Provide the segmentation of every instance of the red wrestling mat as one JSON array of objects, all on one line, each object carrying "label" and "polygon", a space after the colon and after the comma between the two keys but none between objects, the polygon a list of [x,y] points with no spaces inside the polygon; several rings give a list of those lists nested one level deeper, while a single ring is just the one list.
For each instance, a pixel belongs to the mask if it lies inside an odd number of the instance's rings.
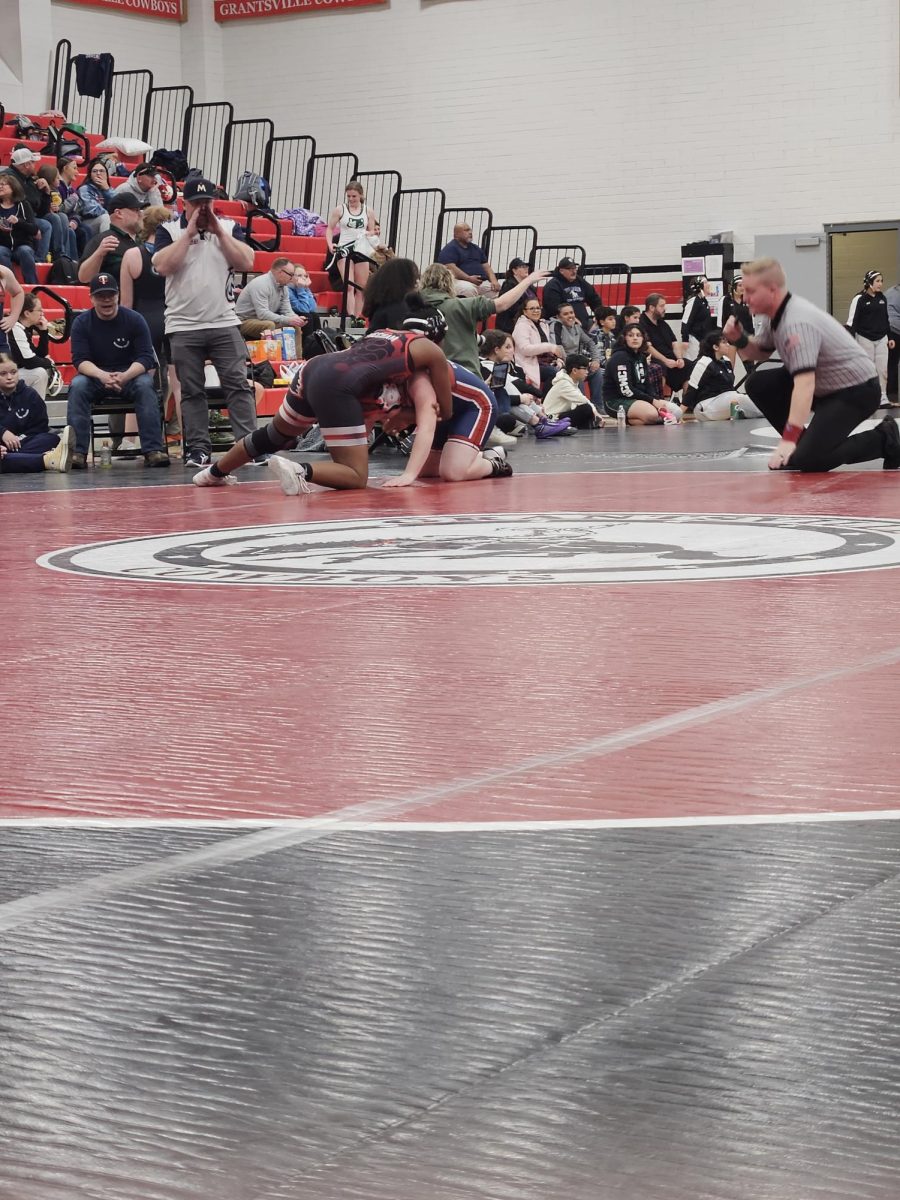
[{"label": "red wrestling mat", "polygon": [[[900,559],[900,495],[893,475],[849,473],[812,477],[677,473],[520,475],[511,480],[288,499],[268,482],[209,492],[180,486],[10,494],[3,496],[5,593],[4,744],[1,816],[196,819],[313,817],[365,803],[400,799],[390,818],[413,821],[527,821],[885,810],[896,803],[899,639],[878,631],[893,609]],[[125,546],[70,549],[131,539]]]}]

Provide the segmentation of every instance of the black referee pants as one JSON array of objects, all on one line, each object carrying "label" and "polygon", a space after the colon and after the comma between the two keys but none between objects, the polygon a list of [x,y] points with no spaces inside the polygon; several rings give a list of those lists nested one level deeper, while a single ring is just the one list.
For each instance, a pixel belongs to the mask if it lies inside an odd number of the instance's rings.
[{"label": "black referee pants", "polygon": [[[874,377],[866,383],[837,391],[814,400],[814,419],[801,437],[786,469],[807,472],[824,472],[846,463],[853,463],[883,458],[885,450],[884,434],[879,428],[853,435],[852,430],[876,411],[880,403],[880,384]],[[788,418],[793,387],[793,380],[786,367],[758,369],[747,379],[746,392],[777,432],[782,433]]]}]

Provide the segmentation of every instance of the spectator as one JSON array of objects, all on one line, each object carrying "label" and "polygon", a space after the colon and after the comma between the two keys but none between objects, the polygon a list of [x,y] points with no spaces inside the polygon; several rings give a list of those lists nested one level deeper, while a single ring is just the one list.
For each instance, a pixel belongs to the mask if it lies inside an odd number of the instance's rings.
[{"label": "spectator", "polygon": [[[174,370],[170,369],[170,356],[164,323],[165,301],[165,281],[153,268],[152,262],[158,228],[172,218],[171,210],[163,206],[155,206],[141,210],[140,243],[125,250],[121,263],[119,304],[140,314],[147,322],[159,371],[160,390],[167,401],[170,388],[175,396],[177,414],[180,420],[180,395]],[[131,428],[132,417],[128,417],[125,427],[129,433],[136,432],[136,426]]]},{"label": "spectator", "polygon": [[513,337],[516,350],[516,362],[524,371],[529,383],[539,387],[544,394],[558,371],[563,366],[565,355],[561,345],[553,341],[550,329],[546,321],[542,320],[542,307],[538,300],[527,300],[514,328]]},{"label": "spectator", "polygon": [[604,305],[599,293],[579,275],[579,264],[570,257],[565,257],[559,261],[555,270],[548,280],[543,292],[543,308],[545,315],[549,318],[555,317],[561,305],[567,301],[573,304],[578,319],[586,331],[591,333],[596,324],[596,314]]},{"label": "spectator", "polygon": [[192,179],[184,184],[185,211],[180,218],[158,228],[152,265],[166,280],[165,327],[182,393],[182,419],[186,466],[205,467],[212,461],[208,403],[205,388],[205,360],[212,360],[227,402],[230,422],[237,439],[250,435],[256,428],[255,405],[246,370],[246,346],[239,333],[232,292],[232,273],[253,270],[254,252],[234,235],[234,221],[219,217],[215,210],[215,184],[207,179]]},{"label": "spectator", "polygon": [[689,288],[689,295],[683,311],[681,329],[682,341],[686,343],[688,357],[693,360],[697,358],[700,343],[715,326],[708,299],[712,287],[707,278],[701,275],[695,278]]},{"label": "spectator", "polygon": [[57,160],[58,176],[58,189],[61,199],[60,213],[66,221],[75,238],[76,251],[71,257],[76,260],[83,251],[90,233],[81,220],[82,203],[75,186],[75,181],[78,175],[79,163],[75,157],[64,157]]},{"label": "spectator", "polygon": [[163,203],[155,168],[148,163],[139,165],[129,176],[126,181],[114,189],[114,197],[129,193],[138,201],[140,208],[157,207],[162,207]]},{"label": "spectator", "polygon": [[880,272],[872,270],[865,274],[862,290],[851,301],[847,324],[856,341],[864,350],[875,366],[882,394],[882,406],[887,404],[888,351],[893,347],[887,301],[883,291],[883,277]]},{"label": "spectator", "polygon": [[[500,289],[501,296],[519,285],[529,274],[528,264],[521,258],[516,257],[511,260],[505,277]],[[496,323],[496,328],[506,331],[511,335],[518,315],[514,308],[497,314]],[[537,290],[530,284],[522,297],[522,301],[530,299],[538,299]]]},{"label": "spectator", "polygon": [[589,361],[589,372],[587,378],[588,389],[591,400],[597,408],[602,408],[602,387],[603,379],[595,340],[587,334],[577,319],[573,305],[567,302],[559,307],[556,321],[550,323],[551,339],[561,346],[566,356],[574,354],[585,355]]},{"label": "spectator", "polygon": [[286,258],[276,258],[268,271],[253,278],[240,293],[236,306],[236,312],[240,321],[239,332],[244,339],[251,340],[259,338],[264,332],[278,328],[302,329],[307,323],[307,317],[295,314],[291,306],[288,288],[294,277],[294,264]]},{"label": "spectator", "polygon": [[90,238],[106,232],[110,225],[110,217],[107,206],[112,196],[107,168],[101,160],[95,160],[88,164],[87,177],[77,191],[80,202],[80,219]]},{"label": "spectator", "polygon": [[317,300],[311,288],[311,279],[306,267],[301,264],[295,264],[293,279],[287,290],[292,310],[296,315],[307,317],[317,312]]},{"label": "spectator", "polygon": [[0,264],[10,269],[14,262],[18,264],[25,282],[32,285],[37,284],[34,243],[38,231],[31,206],[24,198],[24,193],[17,179],[10,173],[1,173],[0,178]]},{"label": "spectator", "polygon": [[431,264],[422,275],[422,296],[426,304],[439,308],[447,321],[447,333],[442,343],[442,348],[449,359],[475,374],[480,374],[476,329],[478,323],[487,320],[490,316],[512,310],[530,287],[546,278],[547,271],[535,271],[528,275],[512,289],[494,299],[484,296],[460,298],[455,296],[453,275],[443,264]]},{"label": "spectator", "polygon": [[19,379],[18,368],[10,355],[4,352],[0,356],[0,442],[3,448],[2,473],[52,471],[66,472],[70,469],[75,432],[67,425],[61,436],[50,432],[46,405],[42,397],[32,388]]},{"label": "spectator", "polygon": [[646,336],[639,324],[628,326],[619,337],[617,347],[605,369],[604,401],[607,414],[616,416],[620,406],[624,408],[628,423],[634,425],[659,424],[663,419],[659,410],[663,402],[654,398],[649,389],[644,351]]},{"label": "spectator", "polygon": [[480,294],[493,297],[499,294],[499,285],[485,253],[473,240],[473,229],[467,222],[454,225],[453,240],[443,247],[438,256],[438,262],[448,267],[455,280],[454,293],[460,297],[471,297]]},{"label": "spectator", "polygon": [[88,242],[78,268],[78,278],[81,283],[88,283],[101,271],[112,275],[119,282],[122,259],[127,251],[138,246],[136,236],[142,225],[141,210],[135,198],[131,194],[115,195],[109,202],[109,213],[110,221],[107,232],[97,234]]},{"label": "spectator", "polygon": [[353,180],[346,185],[344,203],[332,209],[327,222],[329,233],[338,256],[337,266],[342,282],[350,270],[350,285],[347,295],[347,315],[354,318],[362,314],[363,290],[370,275],[370,260],[378,239],[377,228],[378,218],[372,209],[366,206],[364,189],[358,181]]},{"label": "spectator", "polygon": [[619,316],[619,334],[630,325],[639,323],[640,317],[640,311],[637,306],[631,305],[625,305],[621,310]]},{"label": "spectator", "polygon": [[54,257],[64,255],[75,260],[77,256],[77,244],[73,230],[69,227],[68,218],[62,210],[62,195],[60,189],[60,177],[58,168],[55,163],[43,163],[37,170],[36,181],[45,180],[50,189],[50,212],[49,219],[53,222],[55,229],[54,239],[57,246]]},{"label": "spectator", "polygon": [[25,295],[22,287],[9,268],[4,266],[0,265],[0,314],[2,314],[5,303],[6,295],[10,296],[10,305],[9,312],[4,315],[0,316],[0,351],[9,351],[7,335],[19,320],[24,303]]},{"label": "spectator", "polygon": [[24,199],[31,207],[38,230],[35,246],[35,257],[38,262],[45,262],[51,251],[59,252],[63,237],[63,220],[56,214],[51,214],[51,191],[46,181],[37,176],[37,168],[42,156],[24,146],[13,150],[9,167],[4,170],[19,183]]},{"label": "spectator", "polygon": [[686,361],[683,355],[684,345],[677,342],[675,335],[665,318],[666,302],[660,293],[651,293],[646,297],[644,313],[640,317],[639,324],[650,344],[650,356],[663,367],[667,383],[674,393],[680,391],[689,377],[694,363]]},{"label": "spectator", "polygon": [[885,297],[887,302],[890,333],[887,388],[888,403],[892,406],[898,406],[898,363],[900,363],[900,284],[896,284],[885,292]]},{"label": "spectator", "polygon": [[731,316],[735,317],[748,337],[753,335],[754,327],[752,315],[744,299],[742,277],[738,275],[733,278],[727,293],[722,302],[721,321],[723,326]]},{"label": "spectator", "polygon": [[[410,258],[394,257],[370,278],[366,286],[363,299],[362,316],[366,319],[369,332],[383,328],[402,329],[404,320],[412,314],[412,308],[425,303],[418,294],[420,275],[418,265]],[[416,304],[410,304],[410,298],[415,294]]]},{"label": "spectator", "polygon": [[78,371],[68,390],[67,421],[75,430],[75,450],[71,464],[73,469],[84,469],[91,438],[91,409],[94,402],[108,395],[134,406],[146,467],[169,467],[169,457],[163,452],[159,398],[152,379],[156,365],[149,329],[143,317],[129,309],[120,306],[118,283],[111,273],[101,272],[90,282],[91,310],[79,314],[72,325],[72,360]]},{"label": "spectator", "polygon": [[588,377],[590,360],[586,355],[574,353],[567,355],[563,371],[559,372],[554,379],[545,397],[544,408],[548,416],[552,418],[567,417],[575,428],[602,428],[604,420],[596,406],[586,399],[581,389]]},{"label": "spectator", "polygon": [[[750,399],[735,390],[734,370],[726,350],[723,334],[720,329],[714,329],[701,343],[699,356],[693,368],[689,381],[684,390],[683,407],[701,421],[730,420],[732,404],[737,405],[741,416],[758,417],[762,415]],[[740,317],[733,311],[732,315],[740,324]]]},{"label": "spectator", "polygon": [[111,149],[100,152],[97,161],[101,162],[105,167],[110,179],[117,178],[125,178],[129,176],[129,168],[120,162],[118,152]]},{"label": "spectator", "polygon": [[[556,421],[549,421],[542,404],[540,389],[529,384],[522,370],[515,363],[515,346],[511,335],[500,329],[486,331],[482,345],[483,357],[481,361],[483,377],[493,391],[500,413],[508,410],[518,423],[522,432],[529,428],[539,440],[564,435],[569,431],[571,422],[566,418]],[[520,433],[513,428],[514,436]]]},{"label": "spectator", "polygon": [[597,327],[593,334],[602,367],[608,362],[614,350],[617,336],[615,332],[618,320],[615,309],[605,306],[597,310]]},{"label": "spectator", "polygon": [[[20,319],[11,330],[9,351],[19,370],[19,377],[25,385],[34,389],[43,400],[49,392],[53,396],[59,389],[60,377],[49,355],[49,327],[39,297],[33,293],[25,293]],[[50,389],[51,381],[56,385]]]}]

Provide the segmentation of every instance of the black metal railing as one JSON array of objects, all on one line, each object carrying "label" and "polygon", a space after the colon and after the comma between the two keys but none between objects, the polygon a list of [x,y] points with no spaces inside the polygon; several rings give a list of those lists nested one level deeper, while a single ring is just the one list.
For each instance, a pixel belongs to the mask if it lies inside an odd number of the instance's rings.
[{"label": "black metal railing", "polygon": [[605,305],[619,308],[631,303],[632,268],[627,264],[619,263],[610,264],[586,264],[582,269],[581,274],[599,293]]},{"label": "black metal railing", "polygon": [[57,44],[54,54],[52,80],[50,94],[50,108],[65,112],[65,90],[68,78],[68,66],[71,56],[72,46],[68,39],[61,39]]},{"label": "black metal railing", "polygon": [[386,242],[389,230],[390,215],[394,198],[402,190],[402,179],[399,172],[390,170],[384,171],[371,171],[359,172],[356,177],[365,189],[366,203],[374,212],[379,223],[382,239]]},{"label": "black metal railing", "polygon": [[309,160],[303,207],[315,211],[327,219],[328,214],[335,205],[342,203],[347,183],[356,176],[358,169],[358,159],[356,154],[348,152],[316,154]]},{"label": "black metal railing", "polygon": [[262,175],[268,180],[271,190],[271,206],[277,212],[292,208],[307,207],[304,202],[310,160],[315,156],[316,143],[313,137],[300,135],[296,136],[270,138],[266,151]]},{"label": "black metal railing", "polygon": [[123,137],[135,137],[142,126],[147,97],[153,87],[153,76],[150,70],[117,71],[113,75],[108,123],[107,134]]},{"label": "black metal railing", "polygon": [[153,87],[146,98],[140,137],[156,149],[164,148],[171,150],[181,148],[186,115],[194,102],[194,90],[186,85]]},{"label": "black metal railing", "polygon": [[485,235],[481,244],[495,273],[499,278],[507,273],[509,262],[515,258],[520,258],[527,263],[531,261],[538,239],[538,230],[532,226],[492,226]]},{"label": "black metal railing", "polygon": [[566,257],[574,258],[579,267],[583,267],[586,261],[586,251],[580,245],[554,245],[537,243],[534,247],[529,260],[532,269],[543,270],[551,270],[555,269],[559,261]]},{"label": "black metal railing", "polygon": [[442,211],[438,227],[433,257],[436,261],[442,248],[452,239],[455,226],[465,224],[471,226],[474,240],[478,245],[483,245],[485,238],[489,236],[494,217],[491,210],[482,207],[450,208],[445,207]]},{"label": "black metal railing", "polygon": [[234,195],[239,177],[247,171],[264,176],[268,145],[274,134],[274,123],[268,118],[231,120],[225,129],[223,153],[222,182],[229,194]]},{"label": "black metal railing", "polygon": [[199,168],[205,177],[216,183],[223,182],[223,163],[225,143],[225,132],[234,115],[233,105],[229,102],[204,102],[191,104],[185,112],[181,143],[181,148],[192,168]]},{"label": "black metal railing", "polygon": [[446,196],[442,189],[402,189],[395,194],[392,205],[387,240],[399,256],[413,259],[423,269],[433,261],[435,247],[441,224],[441,216],[446,206]]}]

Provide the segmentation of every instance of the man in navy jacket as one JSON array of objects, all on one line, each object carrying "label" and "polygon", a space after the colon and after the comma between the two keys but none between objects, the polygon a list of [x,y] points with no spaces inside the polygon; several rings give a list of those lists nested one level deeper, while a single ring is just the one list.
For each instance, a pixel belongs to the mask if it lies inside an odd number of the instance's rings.
[{"label": "man in navy jacket", "polygon": [[91,436],[91,404],[104,397],[119,399],[134,406],[146,467],[169,467],[169,459],[163,448],[159,397],[151,377],[156,365],[149,328],[143,316],[119,304],[119,286],[111,274],[102,271],[90,283],[92,310],[79,315],[73,323],[71,336],[72,360],[79,371],[68,390],[67,423],[75,429],[75,451],[71,465],[73,469],[84,469]]}]

